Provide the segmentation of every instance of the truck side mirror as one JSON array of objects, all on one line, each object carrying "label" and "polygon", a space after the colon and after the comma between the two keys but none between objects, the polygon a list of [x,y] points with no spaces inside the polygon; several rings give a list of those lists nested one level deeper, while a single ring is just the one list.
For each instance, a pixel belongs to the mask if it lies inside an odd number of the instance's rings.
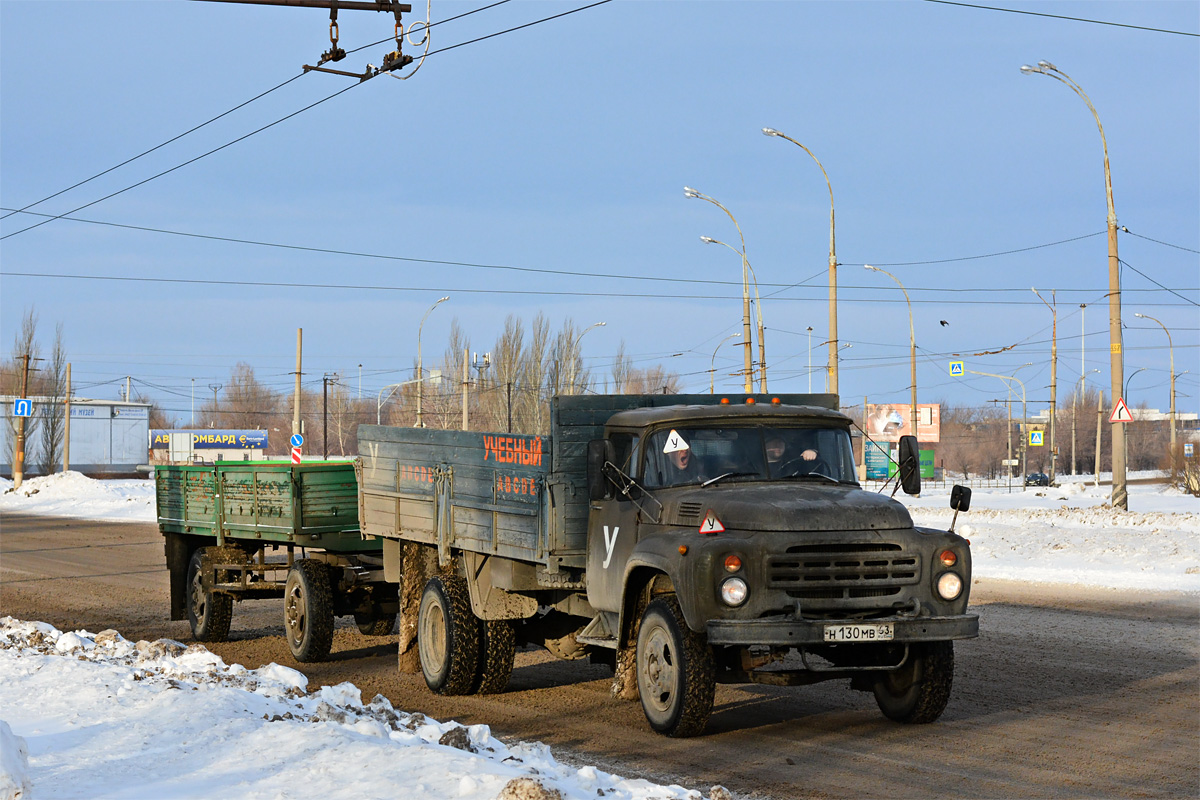
[{"label": "truck side mirror", "polygon": [[609,499],[613,496],[612,485],[604,474],[604,467],[606,463],[612,462],[615,456],[612,442],[607,439],[593,440],[588,443],[587,460],[587,482],[590,501],[596,501]]},{"label": "truck side mirror", "polygon": [[969,511],[972,491],[969,487],[958,485],[953,485],[950,497],[950,506],[953,510],[958,511],[965,512]]},{"label": "truck side mirror", "polygon": [[900,438],[899,445],[899,451],[898,468],[902,487],[906,494],[913,495],[919,494],[921,489],[920,467],[919,463],[918,442],[916,436],[906,435]]}]

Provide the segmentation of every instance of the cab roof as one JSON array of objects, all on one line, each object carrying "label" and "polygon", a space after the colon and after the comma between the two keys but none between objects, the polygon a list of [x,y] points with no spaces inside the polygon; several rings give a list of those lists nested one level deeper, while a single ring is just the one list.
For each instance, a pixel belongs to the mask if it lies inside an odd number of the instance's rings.
[{"label": "cab roof", "polygon": [[804,421],[828,424],[850,424],[852,419],[841,412],[817,406],[806,406],[760,403],[750,404],[664,406],[630,409],[613,414],[607,423],[608,427],[645,427],[665,422],[698,422],[723,421],[741,423],[757,420],[770,423],[778,423],[786,421]]}]

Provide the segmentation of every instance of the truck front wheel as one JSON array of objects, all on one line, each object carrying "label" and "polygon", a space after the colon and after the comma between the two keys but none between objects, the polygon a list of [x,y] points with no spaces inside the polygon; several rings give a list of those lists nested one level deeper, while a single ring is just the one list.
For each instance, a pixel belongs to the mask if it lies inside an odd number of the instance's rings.
[{"label": "truck front wheel", "polygon": [[324,660],[331,650],[333,634],[332,594],[327,566],[323,563],[313,559],[302,559],[295,562],[289,572],[285,586],[285,603],[284,610],[286,638],[292,655],[300,662],[316,662]]},{"label": "truck front wheel", "polygon": [[202,580],[202,564],[205,554],[217,548],[200,548],[193,553],[188,564],[186,583],[187,591],[187,615],[193,635],[200,642],[222,642],[227,640],[231,623],[233,599],[229,594],[204,591]]},{"label": "truck front wheel", "polygon": [[473,614],[465,581],[457,577],[435,576],[426,583],[422,596],[418,616],[417,646],[422,670],[428,688],[435,693],[445,695],[461,695],[469,693],[475,685],[480,653],[480,640],[479,621]]},{"label": "truck front wheel", "polygon": [[909,659],[903,666],[886,674],[874,684],[874,694],[879,708],[886,717],[897,722],[916,724],[928,723],[937,719],[945,709],[951,693],[954,665],[952,640],[910,645]]},{"label": "truck front wheel", "polygon": [[479,694],[498,694],[506,688],[512,673],[515,657],[515,633],[509,620],[481,620],[479,624],[480,632],[480,646],[478,666],[473,691]]},{"label": "truck front wheel", "polygon": [[672,737],[687,737],[697,735],[703,731],[712,710],[715,688],[715,670],[712,651],[704,637],[688,629],[677,600],[671,595],[650,602],[642,617],[637,639],[636,662],[637,683],[645,716],[654,730]]}]

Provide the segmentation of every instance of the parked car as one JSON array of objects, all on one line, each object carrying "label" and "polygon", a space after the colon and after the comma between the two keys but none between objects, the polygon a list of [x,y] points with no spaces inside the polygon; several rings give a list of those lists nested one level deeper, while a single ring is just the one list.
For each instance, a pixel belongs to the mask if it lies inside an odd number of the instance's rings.
[{"label": "parked car", "polygon": [[1049,486],[1050,482],[1048,475],[1047,474],[1039,472],[1027,474],[1025,481],[1025,485],[1030,486]]}]

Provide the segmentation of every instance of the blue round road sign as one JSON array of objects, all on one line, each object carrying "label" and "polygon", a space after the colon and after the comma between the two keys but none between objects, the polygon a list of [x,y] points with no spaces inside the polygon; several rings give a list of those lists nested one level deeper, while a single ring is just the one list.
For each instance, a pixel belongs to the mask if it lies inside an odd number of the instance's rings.
[{"label": "blue round road sign", "polygon": [[303,445],[304,439],[302,435],[298,433],[291,435],[290,443],[294,447],[300,447]]}]

